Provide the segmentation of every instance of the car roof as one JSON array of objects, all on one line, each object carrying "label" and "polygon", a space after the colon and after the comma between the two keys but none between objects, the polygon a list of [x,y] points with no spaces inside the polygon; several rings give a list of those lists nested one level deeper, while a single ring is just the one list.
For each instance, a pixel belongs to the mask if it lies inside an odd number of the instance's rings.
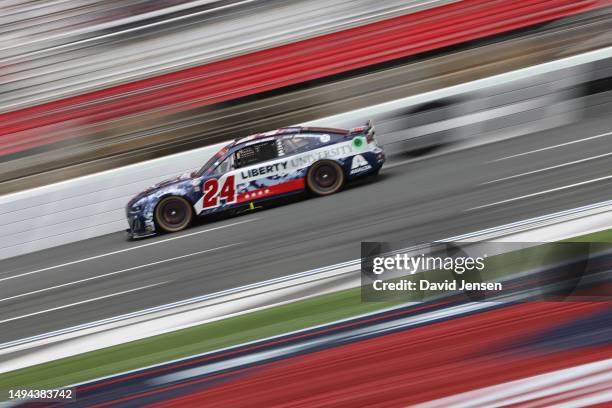
[{"label": "car roof", "polygon": [[303,127],[297,126],[295,127],[291,127],[281,128],[267,132],[259,133],[240,138],[235,139],[231,146],[232,147],[262,139],[292,134],[309,133],[333,133],[343,135],[347,135],[351,132],[348,129],[316,127]]}]

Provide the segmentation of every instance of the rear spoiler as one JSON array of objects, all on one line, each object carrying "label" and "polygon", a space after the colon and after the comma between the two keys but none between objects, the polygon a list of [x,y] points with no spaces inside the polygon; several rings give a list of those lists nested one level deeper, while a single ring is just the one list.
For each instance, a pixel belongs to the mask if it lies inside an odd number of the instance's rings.
[{"label": "rear spoiler", "polygon": [[357,127],[351,128],[349,132],[350,137],[351,136],[358,135],[362,134],[365,135],[368,140],[369,143],[373,137],[375,133],[375,129],[373,124],[371,120],[368,120],[364,125]]}]

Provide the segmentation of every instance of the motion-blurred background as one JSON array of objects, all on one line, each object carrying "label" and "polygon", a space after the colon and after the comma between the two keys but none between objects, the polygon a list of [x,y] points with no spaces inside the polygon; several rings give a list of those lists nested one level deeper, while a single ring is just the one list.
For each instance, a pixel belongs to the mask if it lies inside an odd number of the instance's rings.
[{"label": "motion-blurred background", "polygon": [[[291,294],[270,292],[254,301],[213,312],[213,319],[309,298],[314,303],[235,323],[229,328],[198,329],[182,340],[166,337],[158,347],[143,338],[201,323],[197,310],[165,327],[143,328],[130,320],[121,333],[74,344],[62,337],[137,316],[183,303],[286,280],[295,273],[332,271],[359,258],[359,242],[410,240],[423,243],[454,237],[488,240],[510,232],[517,242],[527,241],[520,228],[538,226],[534,241],[562,240],[610,228],[612,129],[612,0],[2,0],[0,8],[0,358],[0,371],[23,370],[0,374],[0,391],[4,385],[68,385],[276,335],[288,336],[260,345],[197,359],[153,369],[99,383],[80,385],[84,406],[168,404],[179,406],[267,406],[298,403],[308,406],[403,406],[420,403],[424,406],[581,406],[610,403],[610,308],[607,302],[491,306],[461,302],[405,306],[370,321],[361,314],[374,311],[352,298],[313,298],[354,287],[346,270],[335,282],[322,281]],[[378,181],[329,197],[196,227],[187,234],[126,243],[124,206],[131,196],[158,181],[200,167],[224,141],[297,123],[352,128],[371,118],[389,159]],[[333,322],[331,334],[309,330],[306,340],[286,333]],[[355,330],[337,321],[360,315]],[[92,361],[74,355],[76,350],[97,352]],[[35,366],[64,356],[50,366]],[[268,393],[285,380],[287,386]],[[609,231],[596,239],[610,240]]]},{"label": "motion-blurred background", "polygon": [[[3,1],[0,29],[0,128],[1,192],[15,191],[165,155],[261,131],[308,121],[581,53],[610,45],[610,18],[605,0],[575,1],[460,1],[248,1],[107,1],[80,0],[74,1]],[[419,137],[418,144],[401,147],[408,151],[456,141],[459,137],[476,137],[491,129],[542,120],[565,122],[578,117],[583,96],[605,89],[608,73],[606,60],[557,72],[557,76],[531,79],[482,92],[464,93],[409,106],[375,118],[383,139],[390,133],[388,143]],[[505,98],[511,88],[518,92]]]}]

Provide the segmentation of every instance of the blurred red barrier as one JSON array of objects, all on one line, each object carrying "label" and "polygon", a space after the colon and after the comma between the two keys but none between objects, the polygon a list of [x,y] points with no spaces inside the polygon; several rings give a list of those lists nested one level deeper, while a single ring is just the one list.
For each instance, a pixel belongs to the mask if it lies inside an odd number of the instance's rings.
[{"label": "blurred red barrier", "polygon": [[[44,127],[63,122],[70,127],[70,120],[80,125],[98,122],[127,115],[158,110],[168,113],[228,100],[355,69],[548,21],[565,16],[612,5],[612,0],[517,0],[512,2],[504,0],[465,0],[459,2],[282,46],[109,88],[0,115],[0,154],[6,154],[57,141],[57,136],[46,138]],[[41,132],[31,132],[34,128]]]},{"label": "blurred red barrier", "polygon": [[[202,406],[213,407],[284,407],[293,406],[316,407],[353,407],[357,406],[404,407],[499,384],[607,359],[612,356],[612,347],[608,344],[590,344],[586,335],[578,336],[585,344],[575,344],[575,348],[545,347],[536,340],[539,333],[572,321],[577,321],[609,308],[609,304],[602,302],[546,302],[511,306],[470,316],[454,319],[264,365],[249,373],[241,373],[233,379],[210,385],[199,391],[158,403],[156,407]],[[595,392],[579,382],[597,372],[584,372],[573,378],[562,378],[569,390],[574,386],[585,389],[579,392]],[[496,396],[500,402],[525,393],[525,389],[512,384],[503,386],[507,394]],[[193,379],[191,386],[202,382],[207,379]],[[545,390],[547,385],[543,383],[533,391]],[[566,395],[569,400],[582,395]],[[535,396],[527,401],[536,400],[541,397]],[[558,397],[564,397],[560,390]],[[471,406],[480,405],[474,401]]]}]

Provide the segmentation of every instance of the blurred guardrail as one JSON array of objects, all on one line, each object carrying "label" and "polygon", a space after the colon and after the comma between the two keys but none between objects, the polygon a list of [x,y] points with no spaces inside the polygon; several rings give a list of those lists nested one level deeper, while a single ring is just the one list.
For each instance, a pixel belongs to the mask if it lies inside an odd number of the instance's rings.
[{"label": "blurred guardrail", "polygon": [[[138,192],[162,179],[199,168],[221,145],[213,145],[153,160],[98,173],[38,188],[0,196],[0,259],[11,257],[47,248],[123,230],[127,227],[124,212],[124,206],[130,198]],[[591,76],[585,74],[584,66],[612,58],[612,47],[602,49],[482,79],[436,90],[307,123],[311,125],[323,124],[330,126],[359,123],[365,119],[393,116],[395,112],[447,98],[458,98],[469,95],[468,101],[473,100],[479,91],[486,98],[499,91],[511,99],[502,110],[488,116],[487,121],[506,120],[506,128],[502,127],[495,131],[504,133],[507,127],[512,131],[504,137],[516,136],[532,130],[556,126],[563,123],[569,111],[565,87],[552,86],[560,93],[551,92],[550,82],[565,81],[574,77],[574,83],[590,80]],[[410,141],[410,131],[399,134],[392,132],[379,134],[382,144]],[[537,83],[543,86],[539,93],[529,92],[521,97],[516,97],[509,89],[519,90],[525,87],[532,90]],[[491,133],[481,133],[478,143],[491,142]],[[537,117],[532,116],[536,105],[543,109]],[[548,115],[549,111],[564,113],[560,115]],[[459,126],[457,132],[460,136],[464,133]],[[468,121],[468,126],[475,124]]]},{"label": "blurred guardrail", "polygon": [[[206,295],[60,330],[0,344],[0,373],[86,352],[190,327],[221,319],[239,315],[289,302],[360,286],[360,259],[341,263]],[[499,242],[524,243],[523,247],[544,242],[557,241],[606,229],[612,227],[612,200],[590,205],[444,239],[437,242]],[[497,248],[489,247],[488,255],[492,256],[508,250],[508,246]],[[419,248],[406,248],[406,252],[417,251]]]}]

